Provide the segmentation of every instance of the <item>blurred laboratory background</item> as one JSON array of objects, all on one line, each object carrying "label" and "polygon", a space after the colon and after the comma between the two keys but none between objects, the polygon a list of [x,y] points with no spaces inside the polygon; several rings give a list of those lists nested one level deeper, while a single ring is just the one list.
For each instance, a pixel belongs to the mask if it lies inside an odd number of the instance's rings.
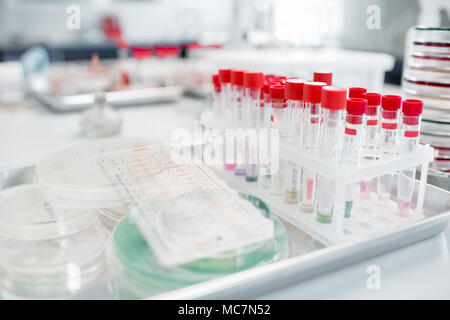
[{"label": "blurred laboratory background", "polygon": [[[29,0],[0,0],[0,168],[33,163],[50,152],[83,139],[110,135],[140,136],[168,140],[174,128],[189,128],[208,105],[208,95],[212,88],[211,77],[220,67],[232,67],[310,79],[315,70],[333,71],[333,84],[346,87],[361,86],[373,91],[424,98],[425,106],[422,141],[437,147],[438,152],[434,166],[438,177],[448,181],[450,169],[450,71],[448,46],[450,42],[450,2],[446,0],[208,0],[98,0],[91,1]],[[421,49],[427,42],[443,44],[440,51],[430,53]]]}]

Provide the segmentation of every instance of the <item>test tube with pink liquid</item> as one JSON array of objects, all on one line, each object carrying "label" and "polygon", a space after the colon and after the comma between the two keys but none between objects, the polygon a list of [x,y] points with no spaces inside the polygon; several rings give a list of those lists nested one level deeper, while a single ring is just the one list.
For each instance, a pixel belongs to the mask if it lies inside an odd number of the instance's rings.
[{"label": "test tube with pink liquid", "polygon": [[[400,153],[411,153],[415,151],[419,142],[420,127],[422,110],[423,110],[423,102],[420,100],[412,99],[408,99],[403,101],[402,105],[400,137],[400,145],[399,149]],[[398,210],[398,215],[401,217],[408,217],[414,189],[414,185],[416,168],[414,167],[409,169],[401,170],[398,174],[397,196]]]}]

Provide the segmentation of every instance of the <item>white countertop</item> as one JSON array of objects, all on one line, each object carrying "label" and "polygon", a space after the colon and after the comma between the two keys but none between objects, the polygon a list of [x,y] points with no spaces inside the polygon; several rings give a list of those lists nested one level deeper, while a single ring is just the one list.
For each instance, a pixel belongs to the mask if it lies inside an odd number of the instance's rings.
[{"label": "white countertop", "polygon": [[[439,235],[394,251],[387,253],[312,279],[267,293],[257,297],[259,299],[450,299],[450,227]],[[380,271],[380,289],[368,289],[367,282],[369,275],[366,269],[372,265],[378,266]]]},{"label": "white countertop", "polygon": [[[449,259],[450,245],[450,228],[443,233],[432,238],[313,279],[264,294],[254,298],[275,299],[373,299],[429,298],[450,299],[450,263]],[[27,108],[16,110],[0,108],[0,168],[10,166],[35,163],[39,159],[51,152],[82,140],[79,125],[80,113],[54,114],[41,107]],[[128,107],[120,110],[123,115],[123,125],[122,136],[145,137],[168,141],[173,130],[177,128],[192,129],[194,119],[198,119],[206,102],[192,99],[183,99],[175,104],[156,105],[144,107]],[[369,276],[366,271],[369,265],[376,265],[380,267],[381,275],[381,288],[377,290],[368,290],[366,283]]]}]

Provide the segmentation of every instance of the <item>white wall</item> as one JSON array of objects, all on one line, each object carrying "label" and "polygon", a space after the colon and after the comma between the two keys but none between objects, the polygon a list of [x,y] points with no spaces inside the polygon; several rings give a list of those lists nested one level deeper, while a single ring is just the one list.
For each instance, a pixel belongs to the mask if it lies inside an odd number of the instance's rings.
[{"label": "white wall", "polygon": [[[125,1],[99,0],[92,1],[82,0],[63,1],[59,0],[31,1],[0,0],[0,45],[13,42],[22,42],[26,43],[44,41],[53,45],[59,45],[73,42],[81,39],[95,41],[100,41],[99,34],[100,17],[105,14],[113,14],[119,17],[124,33],[125,38],[130,41],[144,42],[179,41],[187,41],[195,38],[205,30],[228,31],[231,18],[231,0],[214,1],[210,0],[171,0]],[[81,11],[81,31],[67,30],[66,25],[67,15],[66,10],[70,4],[80,5]]]}]

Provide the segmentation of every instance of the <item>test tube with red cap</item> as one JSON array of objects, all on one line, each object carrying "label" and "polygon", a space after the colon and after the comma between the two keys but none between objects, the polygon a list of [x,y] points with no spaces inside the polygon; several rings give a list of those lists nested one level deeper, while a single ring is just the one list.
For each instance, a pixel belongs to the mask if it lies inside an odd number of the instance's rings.
[{"label": "test tube with red cap", "polygon": [[[303,127],[302,123],[303,119],[303,86],[305,81],[300,79],[287,79],[285,83],[285,94],[287,101],[287,113],[286,134],[289,139],[297,142],[301,141],[301,134]],[[284,201],[287,203],[296,203],[299,201],[300,185],[300,171],[301,167],[293,161],[288,161],[285,178],[284,189]]]},{"label": "test tube with red cap", "polygon": [[264,85],[264,77],[263,73],[259,72],[244,72],[244,94],[245,100],[244,107],[246,115],[246,126],[257,129],[260,109],[261,95],[261,90]]},{"label": "test tube with red cap", "polygon": [[[326,86],[322,88],[321,101],[322,118],[323,122],[321,126],[319,146],[320,150],[320,155],[328,159],[337,159],[339,148],[340,150],[340,139],[342,134],[343,114],[346,104],[346,99],[347,93],[346,89],[330,86]],[[321,223],[330,223],[332,220],[332,213],[334,202],[334,196],[336,187],[334,181],[326,177],[318,175],[318,196],[316,220]]]},{"label": "test tube with red cap", "polygon": [[361,147],[363,128],[363,122],[367,107],[367,100],[358,98],[349,98],[346,103],[345,126],[343,142],[341,153],[341,161],[347,163],[358,163],[361,155]]},{"label": "test tube with red cap", "polygon": [[332,72],[320,71],[316,72],[314,72],[313,77],[313,81],[316,82],[323,82],[327,84],[325,85],[331,86],[332,84]]},{"label": "test tube with red cap", "polygon": [[[401,97],[396,95],[383,95],[381,101],[381,123],[379,147],[382,154],[387,155],[391,155],[395,154],[397,141],[399,117],[399,110],[401,106]],[[377,185],[377,194],[379,199],[389,199],[392,188],[393,178],[393,174],[386,174],[378,178]]]},{"label": "test tube with red cap", "polygon": [[[244,107],[247,121],[247,126],[254,129],[258,129],[258,123],[261,99],[261,90],[264,84],[264,75],[260,72],[244,72],[244,89],[245,103]],[[258,180],[258,162],[257,139],[257,132],[255,131],[253,136],[246,136],[245,160],[246,164],[245,171],[246,182],[254,182]]]},{"label": "test tube with red cap", "polygon": [[301,142],[302,135],[303,125],[303,113],[304,109],[303,94],[303,87],[306,80],[296,79],[287,79],[285,86],[286,91],[285,94],[287,101],[288,115],[287,136],[293,141]]},{"label": "test tube with red cap", "polygon": [[221,94],[221,88],[218,74],[214,74],[212,77],[213,89],[211,96],[211,103],[212,109],[214,116],[218,117],[220,116],[221,102],[221,97],[220,92]]},{"label": "test tube with red cap", "polygon": [[243,125],[244,114],[243,113],[243,97],[244,93],[243,80],[244,70],[231,70],[231,76],[230,74],[231,84],[231,92],[232,114],[232,121],[234,125],[239,127]]},{"label": "test tube with red cap", "polygon": [[348,89],[350,90],[349,91],[348,96],[350,98],[363,98],[363,94],[367,92],[367,89],[360,87],[352,87]]},{"label": "test tube with red cap", "polygon": [[[377,93],[363,93],[362,98],[367,100],[368,103],[366,113],[366,118],[364,127],[363,142],[363,153],[366,159],[375,160],[376,156],[378,141],[378,122],[379,110],[381,102],[381,95]],[[367,199],[371,198],[372,188],[372,180],[365,180],[360,182],[360,194],[362,198]]]},{"label": "test tube with red cap", "polygon": [[[367,107],[367,100],[358,98],[348,98],[346,104],[345,127],[343,139],[343,143],[341,153],[341,162],[351,165],[356,164],[359,162],[361,154],[361,142],[362,138],[364,117]],[[350,184],[346,186],[345,213],[345,217],[350,217],[356,188],[356,184]]]},{"label": "test tube with red cap", "polygon": [[264,108],[259,111],[263,111],[263,115],[260,115],[260,120],[262,116],[263,118],[264,127],[268,128],[272,128],[272,117],[271,106],[272,100],[270,94],[270,87],[273,85],[277,85],[281,83],[277,81],[272,79],[273,80],[266,80],[263,87],[262,92],[262,100],[264,104]]},{"label": "test tube with red cap", "polygon": [[286,137],[286,129],[288,117],[288,112],[287,105],[285,97],[285,85],[277,84],[279,85],[273,85],[270,87],[271,105],[271,114],[273,122],[273,129],[277,129],[280,133],[280,137]]},{"label": "test tube with red cap", "polygon": [[[421,100],[411,99],[403,100],[400,135],[400,147],[399,149],[400,153],[409,153],[415,151],[419,142],[421,116],[423,109],[423,103]],[[398,207],[398,215],[401,217],[408,217],[413,194],[416,168],[414,167],[399,172],[398,177],[397,199]]]},{"label": "test tube with red cap", "polygon": [[[305,104],[304,111],[303,133],[301,147],[309,152],[317,152],[319,145],[321,101],[321,92],[326,83],[320,82],[305,82],[303,94]],[[314,212],[316,193],[316,173],[307,168],[303,167],[301,177],[301,190],[299,202],[299,208],[304,212]]]},{"label": "test tube with red cap", "polygon": [[376,150],[378,143],[378,124],[379,112],[381,101],[381,95],[377,93],[362,93],[362,98],[367,100],[366,120],[364,128],[364,142],[363,140],[364,155],[370,159],[374,159],[376,155]]},{"label": "test tube with red cap", "polygon": [[[259,128],[263,128],[268,129],[267,141],[267,145],[270,146],[271,144],[271,138],[270,130],[273,129],[273,119],[271,109],[272,100],[270,94],[270,86],[281,84],[278,81],[274,80],[275,76],[271,75],[266,75],[265,77],[266,79],[262,91],[262,100],[261,105],[264,105],[264,108],[260,108],[260,112],[259,116],[260,120],[259,124]],[[259,180],[260,187],[263,189],[269,189],[272,187],[271,166],[271,157],[270,152],[267,152],[264,159],[259,159],[260,171],[261,172]],[[264,153],[260,153],[260,157],[262,154],[264,157]]]},{"label": "test tube with red cap", "polygon": [[221,102],[222,106],[221,111],[221,116],[223,117],[230,118],[231,116],[231,98],[232,94],[231,89],[231,69],[219,69],[219,80],[221,87]]},{"label": "test tube with red cap", "polygon": [[[232,103],[232,121],[235,126],[240,127],[244,127],[244,91],[243,80],[244,70],[236,70],[232,69],[231,72]],[[234,171],[235,174],[241,176],[245,174],[245,142],[241,139],[236,139],[236,161]]]},{"label": "test tube with red cap", "polygon": [[[285,85],[278,84],[270,86],[271,106],[271,115],[272,129],[278,130],[281,137],[286,137],[286,131],[285,131],[287,119],[287,106],[285,96]],[[271,172],[271,188],[270,195],[282,195],[284,186],[284,167],[282,166],[280,160],[280,164],[277,172]]]}]

